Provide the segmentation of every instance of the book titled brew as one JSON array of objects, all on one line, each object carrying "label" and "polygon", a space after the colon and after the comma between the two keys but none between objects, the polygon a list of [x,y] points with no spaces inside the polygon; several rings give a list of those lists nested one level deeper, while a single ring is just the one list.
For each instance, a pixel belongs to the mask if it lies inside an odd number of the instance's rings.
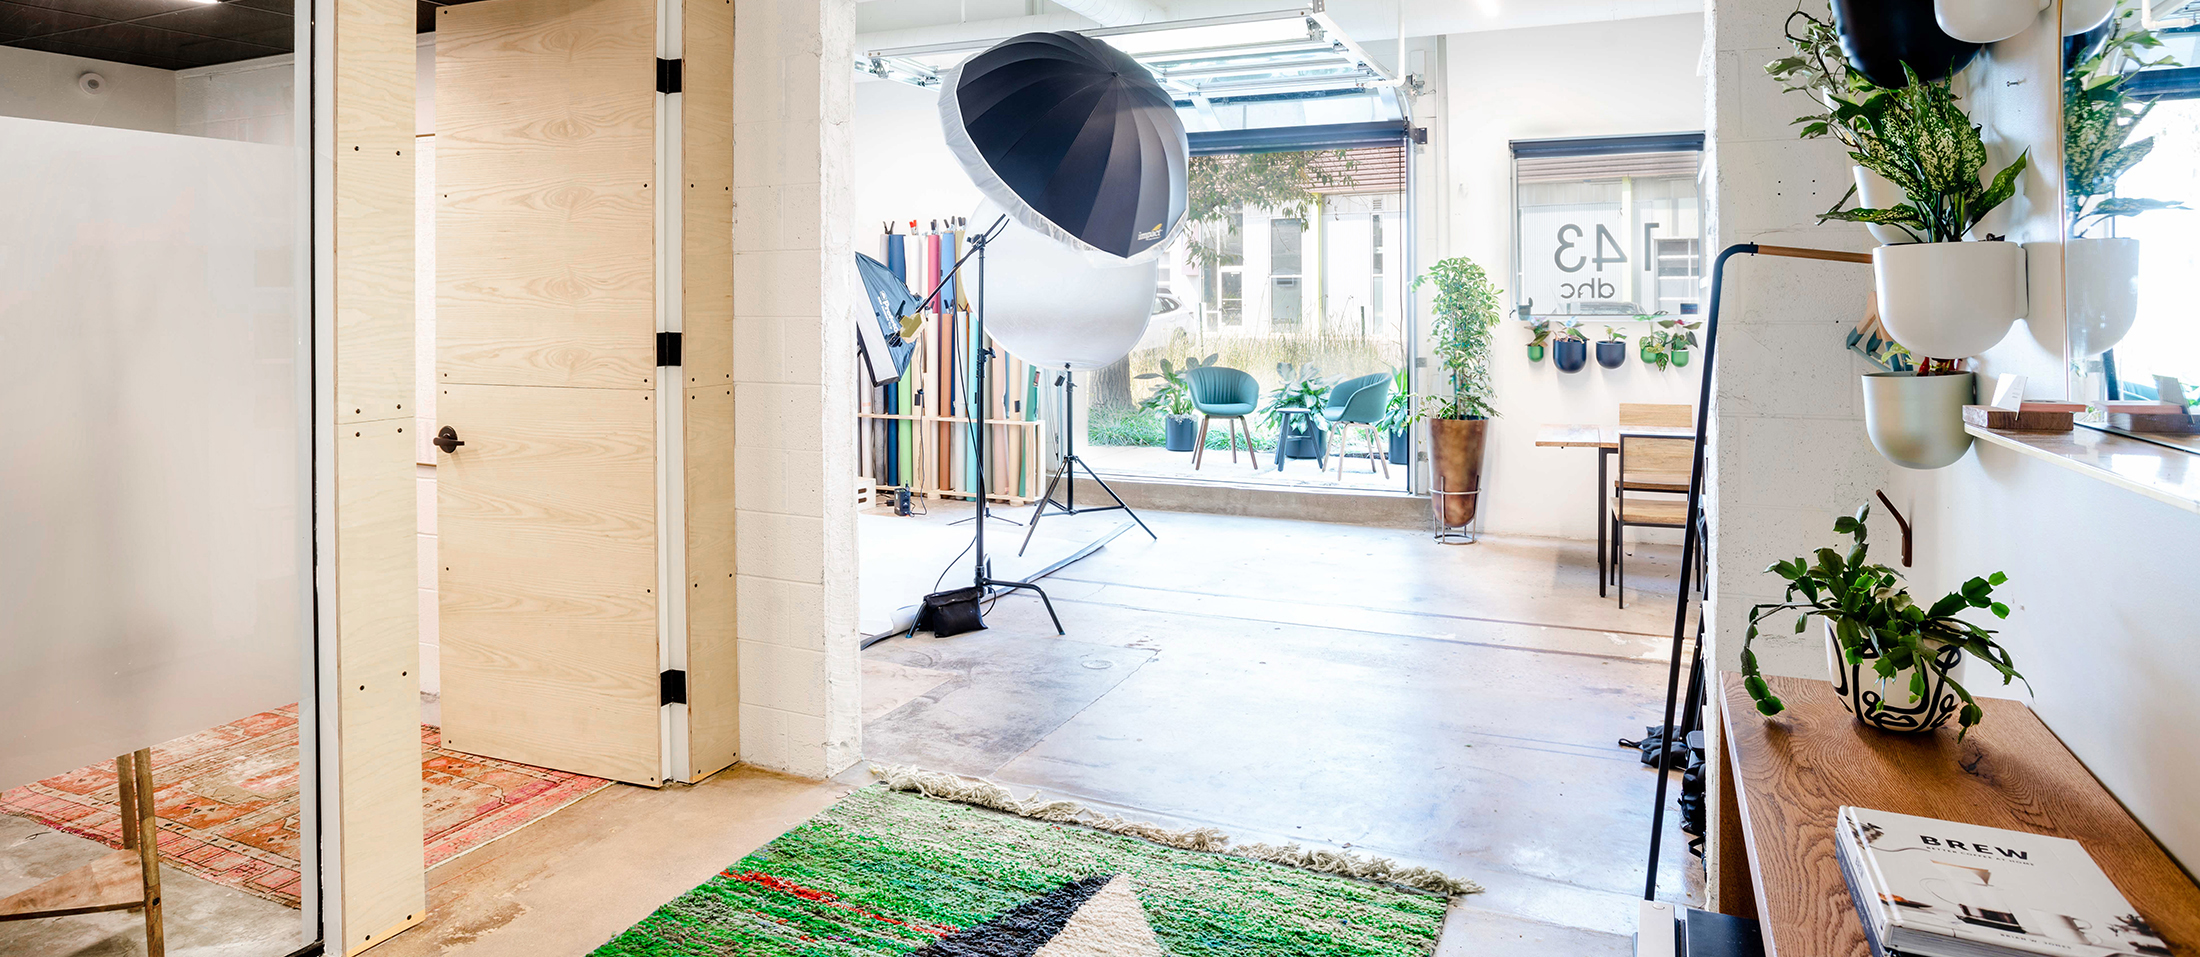
[{"label": "book titled brew", "polygon": [[2037,955],[2080,957],[2169,957],[2170,948],[2126,900],[2079,843],[2068,839],[1845,806],[1837,820],[1837,846],[1844,875],[1875,953],[1885,957],[1987,957]]}]

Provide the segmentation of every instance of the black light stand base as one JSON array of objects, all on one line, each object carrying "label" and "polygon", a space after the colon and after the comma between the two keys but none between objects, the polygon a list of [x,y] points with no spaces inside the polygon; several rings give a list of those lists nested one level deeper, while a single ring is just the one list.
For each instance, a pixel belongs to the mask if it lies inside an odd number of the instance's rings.
[{"label": "black light stand base", "polygon": [[[1018,552],[1019,557],[1027,550],[1040,519],[1049,514],[1074,515],[1119,510],[1125,511],[1152,540],[1158,541],[1158,537],[1123,499],[1074,451],[1074,378],[1066,365],[1062,377],[1057,383],[1065,386],[1063,445],[1065,450],[1060,468],[1049,482],[1028,524],[1026,537]],[[1079,468],[1116,503],[1108,506],[1076,507],[1075,502],[1075,472]],[[1065,501],[1055,500],[1055,491],[1067,481]]]}]

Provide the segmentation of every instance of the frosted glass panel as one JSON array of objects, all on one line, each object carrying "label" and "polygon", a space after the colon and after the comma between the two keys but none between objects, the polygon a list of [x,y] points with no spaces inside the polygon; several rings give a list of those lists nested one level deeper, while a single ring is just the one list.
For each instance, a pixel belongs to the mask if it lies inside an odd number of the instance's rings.
[{"label": "frosted glass panel", "polygon": [[301,622],[304,512],[300,388],[302,215],[292,148],[0,116],[0,185],[10,200],[0,224],[0,531],[0,788],[22,784],[300,700],[305,632]]}]

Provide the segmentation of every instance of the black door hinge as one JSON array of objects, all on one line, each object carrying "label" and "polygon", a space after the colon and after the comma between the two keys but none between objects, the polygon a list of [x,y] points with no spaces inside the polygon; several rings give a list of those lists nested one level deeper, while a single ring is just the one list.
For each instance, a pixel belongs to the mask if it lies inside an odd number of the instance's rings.
[{"label": "black door hinge", "polygon": [[677,367],[682,365],[681,332],[658,332],[656,340],[656,365],[660,367]]},{"label": "black door hinge", "polygon": [[682,92],[682,60],[658,58],[656,62],[657,66],[657,92],[665,94],[673,94]]},{"label": "black door hinge", "polygon": [[685,704],[687,700],[687,678],[685,670],[667,670],[660,673],[661,704]]}]

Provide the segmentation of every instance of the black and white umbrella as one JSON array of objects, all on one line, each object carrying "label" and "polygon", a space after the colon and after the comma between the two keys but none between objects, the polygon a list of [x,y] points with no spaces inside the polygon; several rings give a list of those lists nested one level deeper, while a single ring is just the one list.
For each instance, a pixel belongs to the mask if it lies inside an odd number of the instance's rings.
[{"label": "black and white umbrella", "polygon": [[967,60],[943,77],[940,111],[947,143],[981,191],[1025,226],[1077,248],[1096,250],[1121,258],[1139,257],[1169,240],[1180,226],[1187,206],[1187,136],[1170,97],[1135,59],[1105,43],[1069,32],[1026,34],[1003,42]]}]

